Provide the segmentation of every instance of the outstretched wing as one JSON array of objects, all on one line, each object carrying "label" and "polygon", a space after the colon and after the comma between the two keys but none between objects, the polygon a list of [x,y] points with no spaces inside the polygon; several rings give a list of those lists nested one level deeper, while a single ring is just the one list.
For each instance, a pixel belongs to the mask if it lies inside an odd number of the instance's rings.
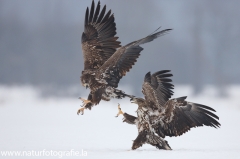
[{"label": "outstretched wing", "polygon": [[100,13],[100,0],[98,3],[96,9],[95,8],[95,4],[93,0],[91,8],[90,13],[88,7],[86,10],[85,18],[84,31],[82,34],[82,48],[84,59],[84,70],[89,69],[96,69],[100,67],[116,50],[116,48],[120,47],[120,42],[116,40],[119,38],[115,36],[116,34],[116,26],[114,16],[115,15],[111,14],[111,10],[109,10],[105,15],[106,8],[106,4],[103,8]]},{"label": "outstretched wing", "polygon": [[157,110],[161,111],[164,107],[165,103],[170,99],[173,93],[172,89],[173,89],[174,85],[169,82],[171,82],[173,81],[169,78],[167,78],[172,76],[172,75],[169,70],[163,70],[161,71],[155,72],[155,73],[151,75],[151,73],[149,72],[145,75],[144,82],[142,86],[142,93],[144,94],[147,105],[148,106],[153,110]]},{"label": "outstretched wing", "polygon": [[130,43],[118,49],[100,68],[97,77],[100,80],[102,80],[110,85],[114,87],[117,87],[120,79],[130,70],[137,60],[137,59],[140,55],[140,52],[144,49],[138,45],[140,45],[151,41],[163,35],[172,29],[167,29],[152,34],[144,38]]},{"label": "outstretched wing", "polygon": [[219,117],[212,112],[216,111],[210,107],[203,105],[189,102],[185,101],[186,97],[179,97],[181,98],[172,99],[167,102],[165,106],[165,111],[161,116],[159,119],[157,127],[155,129],[158,134],[162,137],[169,136],[179,136],[188,131],[192,128],[194,127],[205,126],[203,125],[214,127],[216,128],[220,126],[220,123],[216,120],[219,120]]}]

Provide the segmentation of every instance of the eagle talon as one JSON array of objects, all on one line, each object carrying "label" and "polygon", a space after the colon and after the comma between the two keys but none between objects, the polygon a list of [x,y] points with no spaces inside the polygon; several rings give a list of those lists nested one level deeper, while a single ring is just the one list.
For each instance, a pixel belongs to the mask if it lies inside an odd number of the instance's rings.
[{"label": "eagle talon", "polygon": [[85,107],[83,107],[79,109],[78,109],[77,114],[78,116],[80,112],[82,116],[84,113],[84,111]]},{"label": "eagle talon", "polygon": [[79,97],[78,99],[82,100],[83,105],[79,105],[83,108],[80,108],[77,112],[78,116],[80,112],[82,112],[81,115],[85,114],[84,113],[85,106],[89,103],[91,103],[91,101],[89,100],[87,100],[83,98]]},{"label": "eagle talon", "polygon": [[89,100],[87,100],[83,98],[79,97],[78,99],[82,100],[82,102],[84,105],[85,107],[86,104],[92,102]]},{"label": "eagle talon", "polygon": [[124,114],[122,110],[121,109],[120,104],[118,104],[118,108],[119,112],[118,113],[115,117],[117,117],[121,114]]}]

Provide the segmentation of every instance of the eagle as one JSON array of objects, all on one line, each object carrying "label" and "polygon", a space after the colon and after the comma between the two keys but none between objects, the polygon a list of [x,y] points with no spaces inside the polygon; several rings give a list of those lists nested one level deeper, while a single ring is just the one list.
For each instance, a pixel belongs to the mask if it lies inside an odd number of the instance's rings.
[{"label": "eagle", "polygon": [[166,140],[164,140],[165,136],[175,137],[180,136],[184,133],[188,131],[193,127],[208,126],[216,128],[220,127],[219,118],[219,117],[212,112],[216,112],[213,108],[204,105],[186,101],[186,96],[170,99],[173,94],[173,90],[174,86],[170,78],[172,75],[169,70],[164,70],[153,73],[152,76],[149,71],[145,76],[144,81],[142,87],[142,91],[144,98],[131,97],[130,101],[138,105],[137,113],[137,117],[133,116],[122,111],[120,105],[118,105],[119,111],[117,115],[118,117],[121,113],[124,117],[122,121],[131,124],[136,125],[138,129],[138,137],[134,140],[132,148],[133,150],[138,148],[144,144],[147,143],[157,147],[158,149],[162,149],[169,150],[171,149]]},{"label": "eagle", "polygon": [[140,52],[144,49],[140,45],[150,42],[166,33],[172,29],[167,29],[159,31],[158,32],[159,28],[148,36],[139,40],[134,41],[124,46],[121,46],[119,41],[117,41],[118,37],[116,37],[116,25],[114,20],[114,14],[112,14],[110,9],[105,15],[106,9],[106,4],[100,12],[100,0],[96,7],[93,0],[90,11],[87,6],[85,16],[84,31],[82,34],[82,49],[84,60],[84,69],[80,78],[82,85],[87,88],[90,88],[90,92],[88,96],[87,100],[80,97],[84,104],[78,111],[77,114],[83,114],[86,108],[91,110],[92,106],[97,105],[102,100],[108,101],[112,98],[116,98],[120,99],[126,97],[132,97],[121,90],[117,89],[119,81],[122,77],[126,75],[135,63],[140,55]]}]

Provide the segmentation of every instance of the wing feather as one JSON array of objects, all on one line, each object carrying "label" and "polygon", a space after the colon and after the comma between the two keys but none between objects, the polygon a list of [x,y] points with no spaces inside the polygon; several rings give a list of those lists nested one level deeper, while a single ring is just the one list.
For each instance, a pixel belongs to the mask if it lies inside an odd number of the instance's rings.
[{"label": "wing feather", "polygon": [[[98,17],[97,21],[96,22],[98,25],[102,20],[106,11],[106,5],[105,5],[102,10],[99,16]],[[100,3],[99,2],[99,4],[100,4]]]},{"label": "wing feather", "polygon": [[96,10],[94,14],[93,22],[96,22],[99,14],[100,8],[100,3],[99,1],[96,9]]},{"label": "wing feather", "polygon": [[219,118],[215,113],[214,115],[215,110],[213,108],[203,105],[195,103],[185,101],[186,97],[182,97],[180,98],[172,99],[167,102],[165,108],[165,112],[161,115],[159,119],[160,119],[158,126],[156,127],[156,131],[161,137],[170,136],[179,136],[188,131],[192,128],[207,125],[205,126],[210,126],[215,128],[220,127],[220,123],[218,122]]},{"label": "wing feather", "polygon": [[111,10],[109,10],[105,15],[106,9],[106,4],[100,12],[100,0],[98,3],[95,10],[95,4],[93,0],[90,11],[89,13],[89,8],[86,9],[85,17],[85,21],[84,25],[85,25],[83,34],[82,35],[82,47],[84,59],[84,70],[89,69],[97,69],[105,63],[111,56],[116,50],[117,48],[121,46],[119,41],[117,41],[118,37],[114,36],[116,35],[116,28],[115,19],[113,14],[111,14]]},{"label": "wing feather", "polygon": [[172,80],[167,77],[169,77],[173,76],[169,72],[171,71],[167,70],[163,70],[161,71],[155,72],[155,73],[151,75],[151,73],[149,72],[145,75],[144,82],[142,86],[142,92],[144,95],[148,106],[155,109],[163,109],[166,102],[170,99],[173,94],[173,92],[172,90],[174,86],[169,82],[172,82]]},{"label": "wing feather", "polygon": [[125,122],[129,124],[136,124],[137,119],[138,118],[127,113],[125,113],[124,112],[123,117],[124,115],[123,122]]},{"label": "wing feather", "polygon": [[92,0],[91,11],[90,9],[90,14],[88,22],[91,22],[89,23],[93,22],[93,18],[95,6],[95,2],[93,1]]},{"label": "wing feather", "polygon": [[[159,31],[139,40],[132,42],[120,48],[103,64],[99,70],[100,70],[97,76],[98,76],[99,79],[103,78],[107,81],[116,81],[114,82],[109,82],[113,87],[117,87],[120,79],[130,70],[137,60],[137,59],[140,55],[140,52],[144,49],[138,45],[140,45],[151,41],[152,41],[157,38],[166,33],[172,29],[164,29],[166,30]],[[107,77],[106,74],[110,74]]]}]

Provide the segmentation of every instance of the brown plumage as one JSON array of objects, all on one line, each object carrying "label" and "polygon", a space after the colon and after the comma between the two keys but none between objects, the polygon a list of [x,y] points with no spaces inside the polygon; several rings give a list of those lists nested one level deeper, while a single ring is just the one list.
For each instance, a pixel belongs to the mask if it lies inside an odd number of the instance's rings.
[{"label": "brown plumage", "polygon": [[167,77],[173,76],[166,70],[164,71],[159,71],[151,75],[150,72],[146,74],[142,88],[145,99],[145,103],[149,108],[150,116],[150,120],[152,120],[153,125],[156,131],[161,137],[170,136],[179,136],[191,129],[193,127],[203,126],[203,125],[207,126],[216,127],[215,128],[220,126],[220,124],[217,120],[219,119],[218,116],[214,114],[215,110],[208,106],[203,105],[186,101],[184,100],[188,97],[183,97],[172,99],[170,99],[173,93],[172,88],[173,90],[173,85],[169,82],[173,81]]},{"label": "brown plumage", "polygon": [[118,48],[121,46],[119,41],[117,41],[118,37],[114,36],[116,35],[116,28],[115,19],[113,14],[111,14],[111,10],[109,10],[105,15],[106,9],[106,4],[103,8],[100,13],[100,0],[98,3],[96,9],[95,8],[95,4],[93,0],[91,8],[90,13],[88,7],[86,10],[85,16],[84,31],[82,34],[82,48],[84,60],[84,70],[91,69],[97,69],[103,65],[111,56],[116,50]]},{"label": "brown plumage", "polygon": [[88,7],[85,15],[85,27],[84,31],[82,35],[82,48],[84,59],[84,70],[82,71],[81,82],[85,87],[89,87],[91,91],[89,95],[88,100],[85,104],[85,108],[91,109],[92,106],[98,104],[102,99],[107,101],[112,98],[116,98],[133,97],[130,95],[126,95],[123,91],[116,89],[121,78],[130,70],[137,60],[140,55],[140,52],[144,49],[140,45],[151,41],[165,34],[172,29],[167,29],[160,31],[156,31],[152,34],[146,37],[136,41],[130,43],[124,46],[121,46],[119,41],[117,41],[118,37],[116,37],[116,25],[114,21],[114,16],[109,10],[105,15],[106,7],[105,5],[100,12],[100,3],[99,1],[95,10],[95,5],[93,0],[90,13]]},{"label": "brown plumage", "polygon": [[[138,104],[137,117],[132,116],[124,112],[124,117],[123,121],[128,123],[137,125],[138,130],[139,132],[146,131],[149,133],[157,134],[159,139],[162,139],[158,141],[165,141],[161,138],[165,138],[165,136],[179,136],[188,131],[193,127],[206,126],[214,127],[215,128],[220,127],[220,123],[216,120],[219,120],[219,117],[212,112],[216,111],[211,107],[199,104],[186,101],[187,96],[178,98],[170,99],[173,94],[172,90],[174,86],[171,83],[172,79],[168,78],[172,76],[169,70],[162,70],[164,71],[159,71],[151,75],[150,71],[145,75],[144,82],[142,86],[142,93],[144,94],[144,98],[138,98],[134,97],[131,99],[132,103]],[[146,140],[144,136],[142,140],[139,139],[134,141],[142,141],[135,145],[142,145],[141,143]],[[144,127],[147,123],[148,127]],[[168,145],[166,141],[162,143],[166,143]],[[143,134],[141,133],[141,137]]]}]

